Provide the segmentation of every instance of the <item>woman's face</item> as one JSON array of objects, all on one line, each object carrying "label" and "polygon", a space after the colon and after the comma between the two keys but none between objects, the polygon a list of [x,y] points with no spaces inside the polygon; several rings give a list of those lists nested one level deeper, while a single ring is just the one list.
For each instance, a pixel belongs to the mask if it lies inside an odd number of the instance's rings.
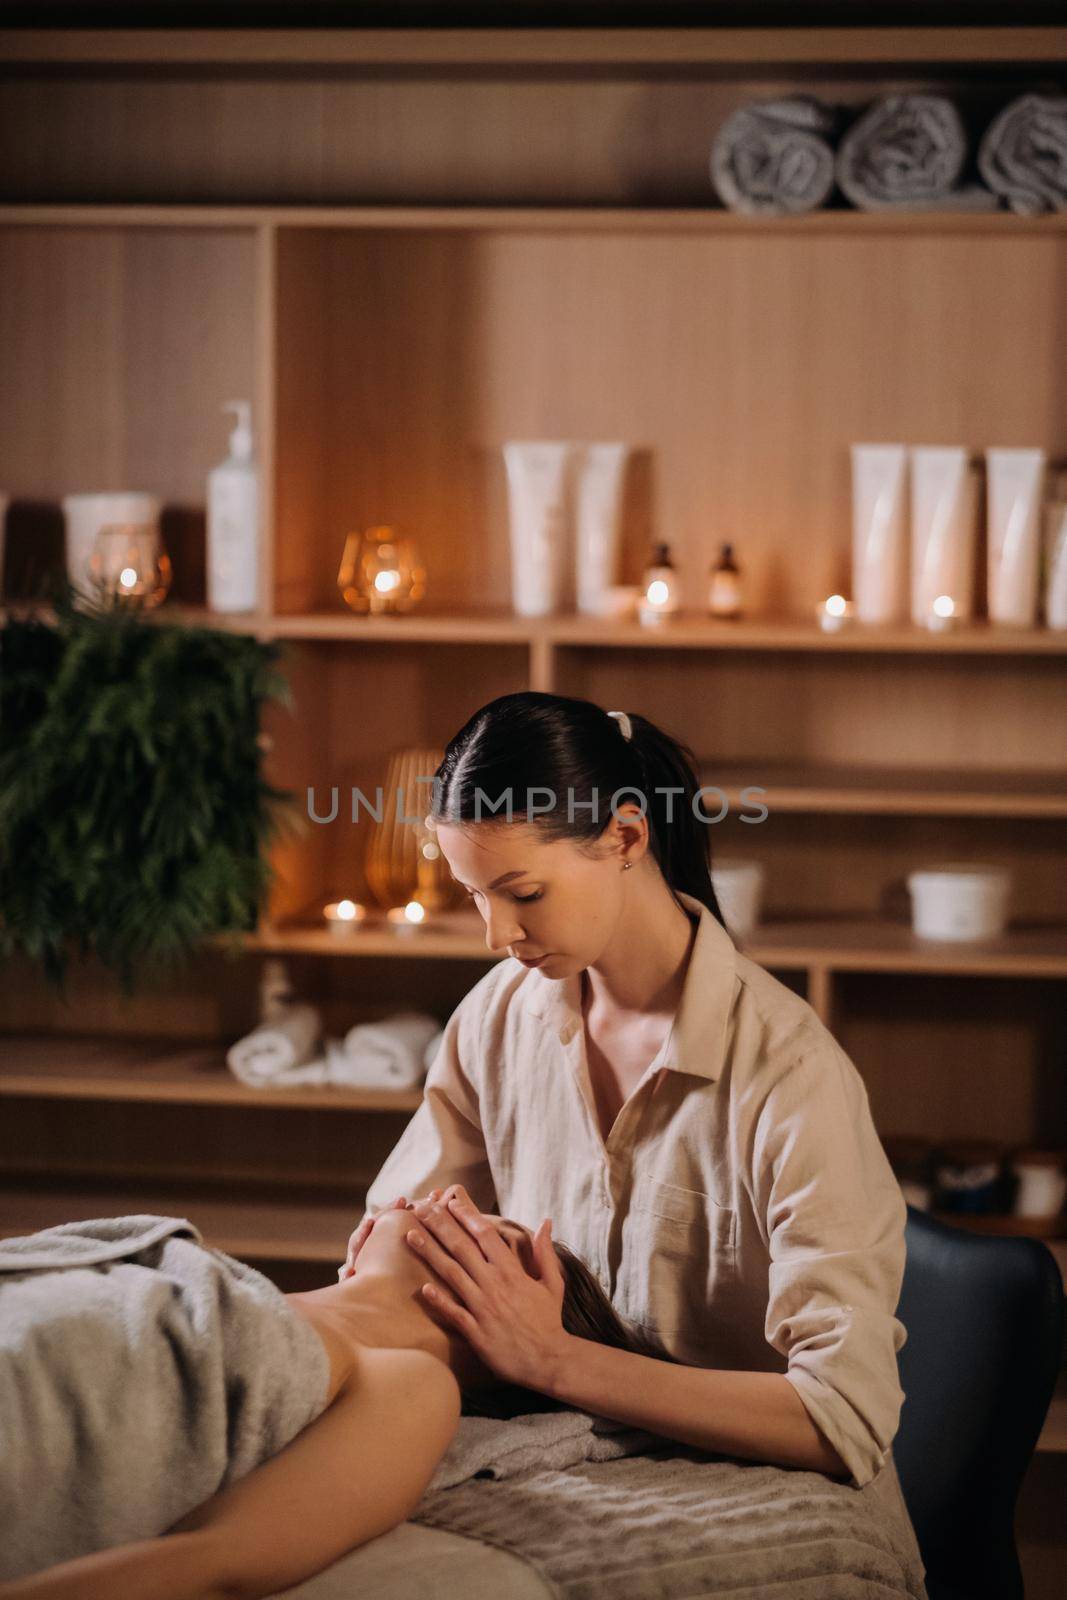
[{"label": "woman's face", "polygon": [[506,953],[558,980],[581,971],[599,961],[622,913],[625,878],[619,870],[623,860],[638,861],[647,843],[647,822],[640,821],[639,808],[619,806],[619,819],[613,819],[590,853],[571,840],[544,841],[535,827],[519,823],[436,824],[436,837],[454,878],[462,884],[484,919],[488,949]]}]

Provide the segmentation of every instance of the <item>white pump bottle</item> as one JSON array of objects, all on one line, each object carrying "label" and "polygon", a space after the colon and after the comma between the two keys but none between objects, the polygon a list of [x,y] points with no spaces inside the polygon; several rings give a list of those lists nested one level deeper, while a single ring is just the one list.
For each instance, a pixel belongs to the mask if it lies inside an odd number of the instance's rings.
[{"label": "white pump bottle", "polygon": [[258,468],[253,458],[250,402],[239,400],[224,404],[223,411],[235,411],[238,420],[230,436],[230,456],[209,473],[207,511],[207,596],[209,609],[219,612],[253,612],[257,606],[258,550],[259,546]]}]

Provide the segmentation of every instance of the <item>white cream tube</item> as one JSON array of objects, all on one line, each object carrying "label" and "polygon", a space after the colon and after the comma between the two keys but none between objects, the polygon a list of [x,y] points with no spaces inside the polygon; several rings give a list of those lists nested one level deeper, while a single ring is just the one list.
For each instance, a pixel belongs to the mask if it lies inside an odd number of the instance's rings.
[{"label": "white cream tube", "polygon": [[855,618],[864,623],[886,624],[903,620],[907,614],[907,528],[906,515],[907,447],[899,444],[852,444],[851,449],[852,479],[852,595]]},{"label": "white cream tube", "polygon": [[991,448],[985,451],[987,467],[987,590],[989,619],[995,623],[1027,627],[1036,621],[1040,548],[1040,529],[1046,461],[1044,450]]},{"label": "white cream tube", "polygon": [[567,575],[570,568],[569,461],[572,449],[567,441],[510,441],[503,446],[508,484],[513,609],[518,616],[540,616],[562,608],[567,598]]},{"label": "white cream tube", "polygon": [[1050,504],[1045,510],[1045,573],[1044,616],[1048,628],[1067,631],[1067,501],[1059,500]]},{"label": "white cream tube", "polygon": [[609,590],[615,587],[621,537],[624,472],[629,447],[623,443],[607,442],[576,446],[574,451],[575,501],[576,606],[579,612],[590,615],[604,615]]},{"label": "white cream tube", "polygon": [[969,619],[973,611],[975,525],[977,506],[977,480],[964,447],[912,447],[910,451],[911,485],[911,603],[913,623],[930,626],[935,615],[934,602],[944,595],[952,598],[954,619]]}]

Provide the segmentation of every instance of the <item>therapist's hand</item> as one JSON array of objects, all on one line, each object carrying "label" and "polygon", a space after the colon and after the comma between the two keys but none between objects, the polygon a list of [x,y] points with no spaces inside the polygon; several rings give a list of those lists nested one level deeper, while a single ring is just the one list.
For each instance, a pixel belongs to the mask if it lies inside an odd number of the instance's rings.
[{"label": "therapist's hand", "polygon": [[[376,1217],[368,1214],[349,1238],[345,1263],[338,1271],[338,1280],[343,1281],[354,1274],[356,1259],[372,1230]],[[385,1210],[408,1208],[412,1204],[401,1194]],[[439,1188],[430,1191],[429,1198],[435,1200],[441,1197],[443,1191]]]},{"label": "therapist's hand", "polygon": [[546,1218],[533,1235],[533,1276],[503,1239],[493,1217],[480,1212],[461,1185],[451,1185],[437,1202],[418,1202],[412,1210],[413,1228],[405,1235],[406,1243],[437,1276],[422,1291],[430,1307],[459,1333],[463,1334],[480,1359],[501,1379],[549,1393],[572,1340],[561,1325],[565,1280],[550,1237],[551,1223]]}]

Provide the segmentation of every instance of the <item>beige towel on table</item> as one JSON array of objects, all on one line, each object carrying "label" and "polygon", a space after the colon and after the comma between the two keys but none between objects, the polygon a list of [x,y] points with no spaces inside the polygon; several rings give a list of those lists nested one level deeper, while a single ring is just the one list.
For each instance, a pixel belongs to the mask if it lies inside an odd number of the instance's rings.
[{"label": "beige towel on table", "polygon": [[926,1600],[924,1570],[891,1455],[877,1478],[860,1490],[814,1471],[784,1468],[710,1454],[584,1412],[568,1409],[503,1419],[461,1416],[459,1430],[410,1520],[507,1550],[531,1563],[559,1600],[684,1600],[717,1595],[739,1600],[886,1600],[898,1596]]}]

